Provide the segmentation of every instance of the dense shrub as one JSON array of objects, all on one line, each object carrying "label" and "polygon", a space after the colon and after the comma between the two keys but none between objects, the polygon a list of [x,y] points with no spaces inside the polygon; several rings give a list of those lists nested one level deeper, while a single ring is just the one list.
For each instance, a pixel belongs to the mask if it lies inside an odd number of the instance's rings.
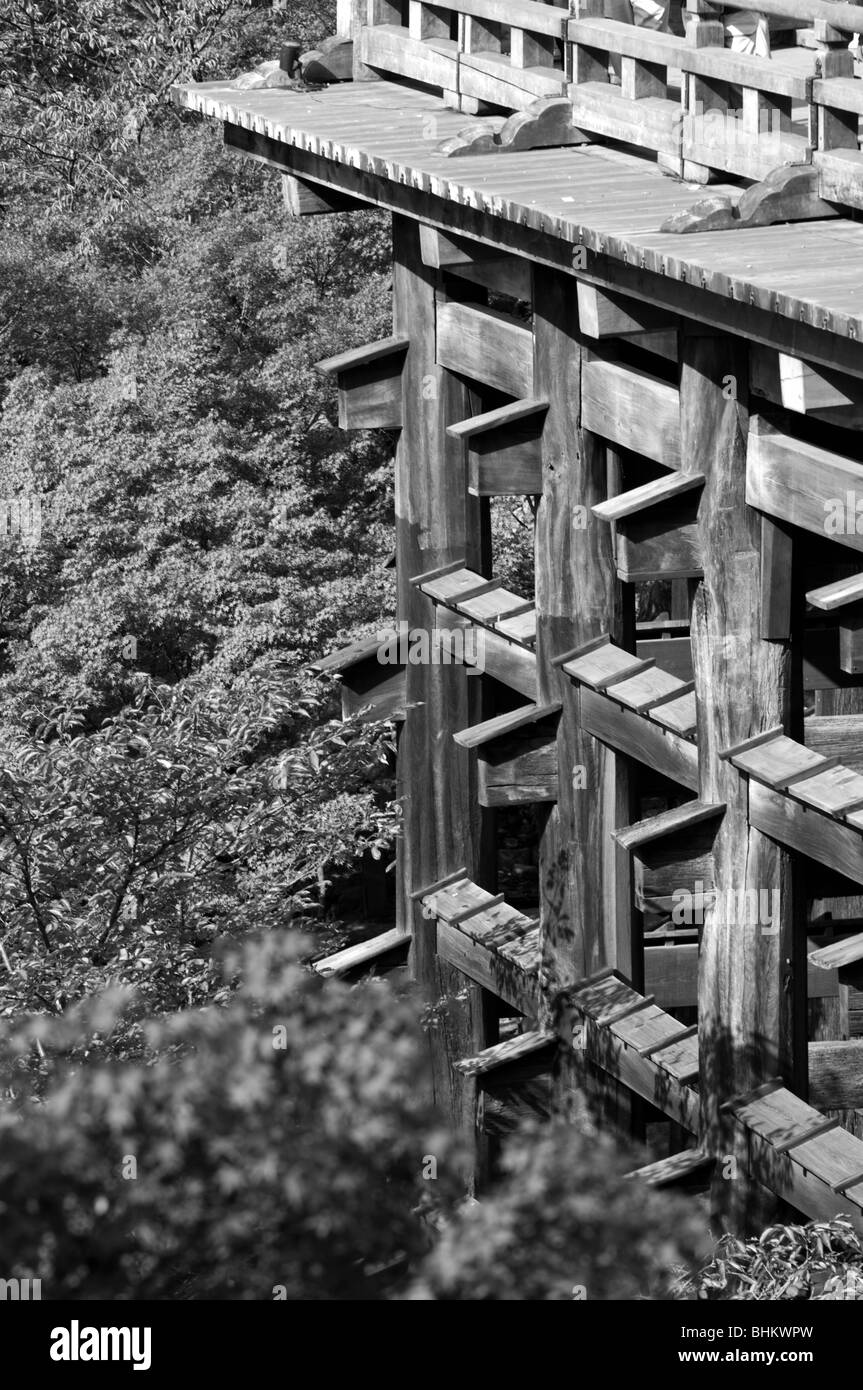
[{"label": "dense shrub", "polygon": [[[373,1299],[384,1297],[428,1247],[430,1227],[421,1215],[433,1192],[439,1202],[455,1190],[459,1165],[450,1139],[437,1129],[424,1099],[424,1050],[413,1007],[381,983],[353,989],[332,982],[324,988],[297,964],[305,943],[293,935],[272,934],[243,951],[241,985],[226,1006],[186,1013],[148,1027],[149,1063],[71,1063],[82,1034],[113,1029],[130,1001],[115,997],[89,1006],[88,1016],[40,1021],[2,1047],[0,1065],[16,1099],[0,1108],[0,1213],[6,1274],[41,1279],[44,1299],[228,1298],[233,1299]],[[32,1101],[18,1057],[27,1043],[39,1049],[47,1081],[42,1103]]]},{"label": "dense shrub", "polygon": [[690,1267],[705,1247],[706,1224],[691,1200],[668,1196],[625,1177],[634,1162],[608,1138],[563,1123],[524,1132],[510,1147],[505,1159],[506,1177],[501,1189],[477,1206],[462,1211],[446,1231],[411,1295],[426,1300],[540,1301],[668,1298],[682,1267]]}]

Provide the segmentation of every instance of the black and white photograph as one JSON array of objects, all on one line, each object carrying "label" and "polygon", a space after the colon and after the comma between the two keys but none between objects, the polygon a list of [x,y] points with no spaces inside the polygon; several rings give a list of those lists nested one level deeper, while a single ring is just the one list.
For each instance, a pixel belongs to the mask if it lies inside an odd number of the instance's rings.
[{"label": "black and white photograph", "polygon": [[351,1339],[278,1304],[568,1302],[581,1347],[601,1338],[618,1371],[717,1363],[827,1368],[850,1322],[820,1304],[863,1300],[863,2],[786,0],[433,0],[0,0],[0,1327],[40,1377],[255,1373],[305,1331],[313,1366]]}]

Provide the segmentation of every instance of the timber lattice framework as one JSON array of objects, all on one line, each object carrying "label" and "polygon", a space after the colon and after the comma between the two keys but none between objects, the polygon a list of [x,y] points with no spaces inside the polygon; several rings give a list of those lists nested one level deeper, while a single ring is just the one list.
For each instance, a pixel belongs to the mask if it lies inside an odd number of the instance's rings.
[{"label": "timber lattice framework", "polygon": [[[717,1216],[738,1229],[767,1218],[779,1199],[810,1218],[846,1213],[863,1232],[863,565],[863,274],[862,84],[854,59],[863,6],[817,0],[760,0],[752,21],[766,42],[747,54],[728,44],[731,6],[688,0],[660,33],[606,17],[604,0],[574,0],[570,7],[525,0],[339,0],[339,33],[278,80],[194,84],[175,91],[179,104],[223,123],[228,148],[280,171],[287,207],[298,216],[376,207],[393,213],[393,336],[320,363],[337,383],[341,428],[394,431],[398,629],[384,637],[398,653],[401,632],[473,635],[451,646],[458,659],[379,661],[382,634],[322,659],[317,668],[341,677],[344,711],[399,721],[397,776],[404,809],[395,928],[317,964],[321,974],[350,976],[409,958],[429,1003],[448,998],[431,1036],[435,1097],[474,1144],[480,1181],[497,1136],[585,1091],[608,1123],[665,1145],[641,1176],[651,1184],[711,1184]],[[535,499],[535,592],[506,589],[491,542],[490,501],[502,495]],[[521,807],[535,810],[538,891],[532,904],[501,892],[500,826]],[[661,618],[638,619],[644,585],[668,597]]]}]

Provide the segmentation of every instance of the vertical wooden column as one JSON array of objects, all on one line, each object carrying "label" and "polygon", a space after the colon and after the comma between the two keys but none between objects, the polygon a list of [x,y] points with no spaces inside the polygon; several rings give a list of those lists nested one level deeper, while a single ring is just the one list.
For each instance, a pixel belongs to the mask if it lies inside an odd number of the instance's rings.
[{"label": "vertical wooden column", "polygon": [[[619,915],[617,879],[620,868],[609,832],[630,818],[626,762],[581,729],[578,692],[551,660],[606,631],[620,640],[623,623],[622,586],[617,582],[610,527],[592,516],[590,507],[608,497],[605,444],[580,428],[582,346],[578,325],[576,278],[538,266],[534,267],[535,392],[550,401],[542,442],[543,487],[536,523],[536,577],[538,696],[540,701],[563,700],[558,733],[559,799],[547,813],[540,845],[540,874],[543,992],[547,1011],[558,992],[609,962],[627,971],[629,913]],[[618,942],[619,921],[623,916],[624,942]]]},{"label": "vertical wooden column", "polygon": [[[755,1228],[770,1218],[770,1198],[747,1174],[747,1154],[721,1110],[722,1102],[781,1074],[791,1080],[795,1027],[788,1024],[795,997],[788,961],[805,974],[805,956],[795,938],[795,906],[789,853],[748,824],[748,781],[719,755],[725,749],[777,724],[788,728],[791,709],[791,660],[789,643],[760,640],[760,517],[745,502],[748,366],[745,344],[727,337],[699,336],[696,325],[682,330],[680,340],[681,455],[686,469],[703,472],[706,480],[699,510],[699,537],[705,573],[694,600],[692,631],[693,666],[698,700],[698,738],[701,799],[727,804],[715,841],[716,905],[705,912],[699,967],[699,1044],[701,1068],[702,1140],[719,1159],[713,1193],[714,1220],[729,1229]],[[740,921],[726,906],[749,890],[778,891],[778,925]]]},{"label": "vertical wooden column", "polygon": [[[482,990],[436,956],[436,924],[425,920],[410,895],[464,866],[470,877],[480,872],[480,817],[470,753],[455,744],[452,735],[470,723],[468,678],[463,665],[407,665],[406,716],[399,740],[398,776],[404,821],[399,849],[400,919],[413,930],[412,968],[424,996],[436,1012],[430,1033],[434,1096],[444,1114],[466,1133],[474,1134],[473,1087],[453,1073],[451,1063],[488,1045]],[[394,332],[411,338],[403,373],[404,421],[396,453],[395,474],[398,615],[412,629],[432,629],[436,620],[432,602],[409,583],[411,577],[475,553],[478,538],[469,536],[465,452],[462,443],[447,436],[445,427],[467,415],[467,392],[459,380],[436,365],[435,298],[437,271],[422,264],[418,223],[396,216],[393,223]]]}]

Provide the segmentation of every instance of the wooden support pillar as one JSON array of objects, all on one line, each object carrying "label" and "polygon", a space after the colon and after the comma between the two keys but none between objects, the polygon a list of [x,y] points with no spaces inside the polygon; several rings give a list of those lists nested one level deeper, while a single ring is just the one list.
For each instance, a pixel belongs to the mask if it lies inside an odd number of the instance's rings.
[{"label": "wooden support pillar", "polygon": [[[578,691],[551,660],[605,632],[620,641],[623,627],[622,587],[616,577],[610,527],[591,514],[591,506],[607,498],[606,447],[599,437],[579,428],[583,353],[578,316],[577,284],[573,277],[538,266],[534,268],[535,387],[549,403],[542,441],[542,494],[536,516],[536,577],[538,696],[540,704],[563,701],[558,730],[559,801],[546,814],[540,847],[542,986],[546,1022],[552,1021],[551,1009],[556,993],[607,964],[618,964],[626,974],[631,970],[630,913],[618,913],[620,864],[610,832],[631,815],[626,762],[580,727]],[[558,1103],[577,1080],[572,1063],[561,1068]],[[565,1048],[563,1058],[574,1059]]]},{"label": "wooden support pillar", "polygon": [[[406,715],[399,742],[398,778],[405,822],[399,848],[400,922],[413,929],[412,971],[435,1015],[429,1032],[435,1099],[445,1116],[466,1134],[474,1134],[474,1089],[468,1079],[452,1071],[452,1063],[497,1041],[489,1029],[483,990],[436,956],[436,928],[409,896],[463,867],[470,877],[483,879],[482,830],[472,758],[451,736],[471,721],[469,678],[463,665],[411,665],[407,674]],[[423,265],[417,222],[396,216],[393,225],[394,273],[394,331],[411,339],[403,372],[403,424],[396,453],[395,474],[398,614],[411,630],[432,628],[437,620],[431,600],[410,584],[411,577],[464,558],[475,562],[481,544],[480,503],[467,497],[464,443],[447,435],[447,425],[464,418],[468,408],[466,388],[455,376],[436,365],[435,296],[438,272]]]},{"label": "wooden support pillar", "polygon": [[[748,781],[719,756],[726,748],[776,724],[789,728],[791,713],[790,644],[758,640],[761,593],[760,517],[745,501],[748,368],[745,345],[729,338],[699,335],[694,325],[681,330],[680,353],[681,458],[685,469],[701,472],[706,477],[697,520],[704,572],[693,607],[692,649],[698,706],[699,795],[702,801],[727,804],[714,844],[716,903],[705,910],[699,967],[699,1033],[702,1142],[719,1160],[713,1186],[714,1222],[723,1228],[759,1229],[772,1215],[765,1191],[748,1179],[746,1145],[735,1138],[721,1109],[723,1102],[780,1074],[793,1085],[794,1051],[806,1043],[792,1036],[799,1026],[795,991],[806,982],[805,940],[795,941],[795,911],[790,854],[748,823]],[[760,911],[742,914],[736,907],[747,890],[767,902],[774,921],[751,921]]]}]

